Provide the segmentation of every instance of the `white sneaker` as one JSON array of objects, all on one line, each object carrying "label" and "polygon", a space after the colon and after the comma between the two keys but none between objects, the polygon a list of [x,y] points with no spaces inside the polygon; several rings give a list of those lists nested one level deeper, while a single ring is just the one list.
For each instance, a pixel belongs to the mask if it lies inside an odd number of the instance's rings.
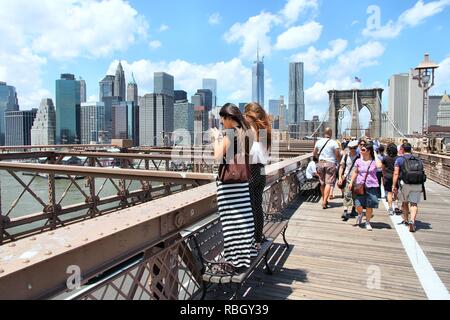
[{"label": "white sneaker", "polygon": [[394,215],[394,210],[391,208],[389,208],[388,211],[389,215],[392,216]]},{"label": "white sneaker", "polygon": [[367,221],[365,225],[366,229],[366,230],[371,231],[373,230],[371,224],[368,222]]}]

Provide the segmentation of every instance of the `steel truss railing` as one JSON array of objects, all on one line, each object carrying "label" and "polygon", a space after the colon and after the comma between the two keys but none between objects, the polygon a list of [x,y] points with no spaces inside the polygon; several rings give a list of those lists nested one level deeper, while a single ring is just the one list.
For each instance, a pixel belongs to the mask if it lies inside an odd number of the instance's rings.
[{"label": "steel truss railing", "polygon": [[[17,241],[15,246],[4,245],[0,247],[0,256],[8,255],[10,259],[0,270],[0,287],[4,288],[0,294],[0,299],[26,299],[49,298],[88,299],[195,299],[200,289],[200,270],[186,240],[189,235],[205,225],[205,220],[212,221],[217,215],[217,203],[215,182],[139,205],[129,209],[120,210],[113,214],[99,217],[53,232],[48,232],[35,236],[34,241],[46,244],[45,249],[36,253],[33,257],[24,258],[23,253],[29,251],[33,241]],[[305,167],[312,155],[310,154],[283,161],[266,167],[267,185],[264,196],[264,205],[266,213],[271,214],[282,211],[297,195],[299,188],[296,173]],[[68,278],[67,267],[76,265],[81,271],[81,287],[73,291],[67,289]]]},{"label": "steel truss railing", "polygon": [[[161,163],[165,160],[168,168],[170,159],[167,155],[161,159],[160,155],[117,154],[86,152],[39,152],[30,154],[14,154],[0,155],[1,160],[40,158],[45,157],[45,164],[0,162],[0,169],[8,173],[22,188],[16,199],[2,212],[1,208],[5,205],[2,201],[0,188],[0,244],[19,239],[26,236],[66,226],[73,223],[146,202],[207,183],[215,178],[210,174],[206,174],[182,172],[169,172],[160,170]],[[33,200],[43,209],[39,212],[29,213],[14,218],[12,214],[20,202],[24,201],[24,194],[29,194]],[[38,174],[47,174],[48,198],[44,199],[33,187]],[[60,165],[63,157],[82,153],[87,158],[81,166],[66,166]],[[71,190],[76,190],[84,199],[83,203],[62,205]],[[67,177],[68,183],[58,200],[56,182],[57,175]],[[113,168],[104,168],[100,160],[106,156],[119,161],[119,167]],[[116,191],[116,195],[104,195],[103,191],[107,183],[111,183]],[[27,183],[17,172],[26,173],[33,176]],[[199,162],[199,170],[213,170],[204,162]],[[132,181],[138,181],[141,187],[137,189],[132,189]],[[84,177],[84,188],[75,178]],[[133,164],[138,159],[137,165]]]}]

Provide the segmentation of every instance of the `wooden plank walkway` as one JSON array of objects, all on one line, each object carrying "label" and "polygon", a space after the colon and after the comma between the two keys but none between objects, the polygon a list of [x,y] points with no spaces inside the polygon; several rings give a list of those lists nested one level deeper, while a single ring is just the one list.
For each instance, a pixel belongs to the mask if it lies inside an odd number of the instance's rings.
[{"label": "wooden plank walkway", "polygon": [[[301,199],[291,205],[288,211],[292,214],[286,237],[291,246],[286,250],[280,237],[271,254],[271,266],[275,264],[273,276],[265,274],[263,264],[254,272],[242,289],[243,299],[281,300],[290,299],[342,299],[346,300],[411,299],[428,299],[405,251],[395,228],[381,201],[372,223],[374,230],[370,232],[355,225],[355,218],[345,222],[340,219],[342,212],[342,199],[338,198],[331,202],[332,209],[322,210],[320,203],[309,202]],[[450,216],[445,204],[450,202],[450,190],[431,181],[427,183],[429,200],[421,204],[418,219],[419,229],[414,236],[448,290],[450,282]],[[223,291],[228,288],[224,287],[207,295],[211,299],[227,299]]]}]

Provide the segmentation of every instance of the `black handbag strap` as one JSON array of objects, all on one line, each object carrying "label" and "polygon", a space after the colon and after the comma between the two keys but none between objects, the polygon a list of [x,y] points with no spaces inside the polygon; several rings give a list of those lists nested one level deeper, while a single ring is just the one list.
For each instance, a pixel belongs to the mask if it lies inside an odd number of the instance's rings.
[{"label": "black handbag strap", "polygon": [[328,139],[327,141],[321,149],[318,155],[319,158],[321,154],[324,149],[328,143],[331,139]]},{"label": "black handbag strap", "polygon": [[[352,170],[353,169],[356,162],[359,158],[358,154],[353,161],[349,171],[345,177],[344,181],[345,180],[346,180],[350,174]],[[345,166],[348,158],[348,154],[345,156],[347,157],[345,161]],[[345,172],[345,169],[344,170]]]},{"label": "black handbag strap", "polygon": [[364,185],[365,187],[366,183],[368,177],[369,171],[371,166],[374,161],[375,160],[372,160],[367,169],[366,175],[364,181],[363,185]]}]

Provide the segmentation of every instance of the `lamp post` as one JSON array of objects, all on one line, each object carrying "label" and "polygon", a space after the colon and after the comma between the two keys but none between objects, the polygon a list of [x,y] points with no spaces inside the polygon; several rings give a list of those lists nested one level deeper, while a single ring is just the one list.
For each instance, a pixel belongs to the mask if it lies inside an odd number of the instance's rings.
[{"label": "lamp post", "polygon": [[425,137],[428,133],[428,94],[429,90],[434,86],[435,74],[435,70],[439,67],[435,62],[430,61],[428,53],[425,53],[423,61],[414,69],[418,71],[418,75],[414,76],[413,79],[418,81],[419,87],[423,89],[423,127],[422,132]]}]

